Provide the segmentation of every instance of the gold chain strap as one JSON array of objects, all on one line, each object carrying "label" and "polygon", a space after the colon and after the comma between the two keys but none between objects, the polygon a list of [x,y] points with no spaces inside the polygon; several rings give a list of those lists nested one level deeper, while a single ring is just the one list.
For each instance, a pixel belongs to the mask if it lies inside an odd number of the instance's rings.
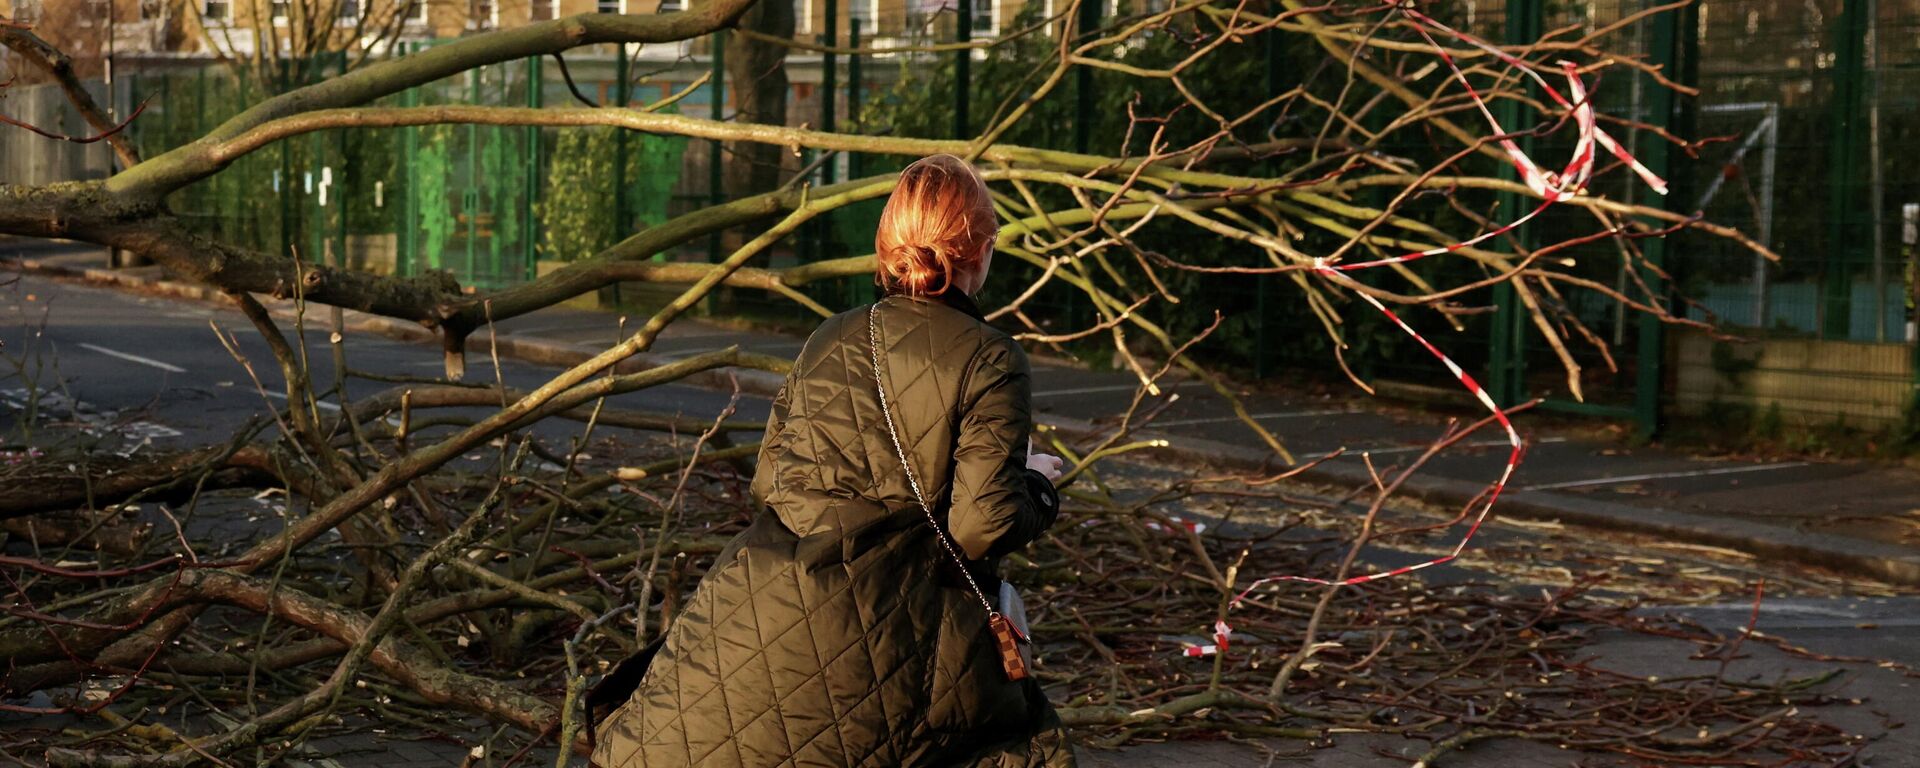
[{"label": "gold chain strap", "polygon": [[875,377],[877,394],[890,439],[905,471],[910,487],[930,526],[943,547],[957,565],[972,591],[988,613],[990,621],[1000,614],[978,585],[959,552],[937,520],[926,500],[896,431],[884,385],[878,344],[877,311],[878,303],[869,307],[868,316],[870,357]]}]

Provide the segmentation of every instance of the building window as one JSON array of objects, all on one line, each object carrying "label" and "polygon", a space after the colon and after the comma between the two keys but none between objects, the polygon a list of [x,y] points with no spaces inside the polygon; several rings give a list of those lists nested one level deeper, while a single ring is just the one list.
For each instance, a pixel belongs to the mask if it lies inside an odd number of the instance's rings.
[{"label": "building window", "polygon": [[597,0],[597,12],[604,14],[617,14],[624,13],[624,0]]},{"label": "building window", "polygon": [[208,21],[225,21],[230,17],[231,5],[223,0],[205,0],[202,6],[202,18]]},{"label": "building window", "polygon": [[999,4],[997,0],[961,0],[972,2],[972,37],[977,38],[994,36],[997,32],[997,25],[995,21],[995,13]]},{"label": "building window", "polygon": [[410,0],[411,4],[407,8],[407,17],[409,22],[426,23],[429,19],[429,7],[428,0]]},{"label": "building window", "polygon": [[338,14],[341,19],[346,20],[352,20],[357,19],[360,15],[360,5],[359,0],[340,0]]},{"label": "building window", "polygon": [[657,12],[658,13],[680,12],[685,10],[685,0],[661,0]]},{"label": "building window", "polygon": [[556,0],[529,0],[529,21],[547,21],[556,18]]},{"label": "building window", "polygon": [[878,0],[853,0],[848,9],[849,21],[858,21],[860,33],[864,37],[869,37],[876,34],[878,14]]},{"label": "building window", "polygon": [[796,34],[807,34],[812,32],[812,0],[793,0]]},{"label": "building window", "polygon": [[288,17],[289,8],[287,0],[274,0],[270,5],[270,15],[272,20],[277,23],[285,23]]},{"label": "building window", "polygon": [[471,0],[469,26],[472,27],[497,26],[497,0]]}]

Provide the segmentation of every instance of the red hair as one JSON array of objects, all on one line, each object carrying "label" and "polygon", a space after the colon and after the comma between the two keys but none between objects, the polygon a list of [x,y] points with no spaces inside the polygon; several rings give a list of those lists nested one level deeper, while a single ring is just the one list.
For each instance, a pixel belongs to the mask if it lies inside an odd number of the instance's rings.
[{"label": "red hair", "polygon": [[950,154],[928,156],[911,164],[902,173],[879,219],[874,246],[877,259],[876,282],[894,291],[917,295],[939,295],[954,286],[956,276],[979,267],[987,248],[997,235],[998,223],[984,182],[968,163]]}]

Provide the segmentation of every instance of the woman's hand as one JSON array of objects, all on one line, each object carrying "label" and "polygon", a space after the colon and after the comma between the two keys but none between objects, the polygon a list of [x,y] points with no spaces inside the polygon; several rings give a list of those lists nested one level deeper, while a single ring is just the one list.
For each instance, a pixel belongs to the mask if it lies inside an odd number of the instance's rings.
[{"label": "woman's hand", "polygon": [[1027,457],[1026,467],[1043,475],[1050,482],[1057,483],[1061,475],[1064,463],[1061,458],[1050,454],[1030,452]]}]

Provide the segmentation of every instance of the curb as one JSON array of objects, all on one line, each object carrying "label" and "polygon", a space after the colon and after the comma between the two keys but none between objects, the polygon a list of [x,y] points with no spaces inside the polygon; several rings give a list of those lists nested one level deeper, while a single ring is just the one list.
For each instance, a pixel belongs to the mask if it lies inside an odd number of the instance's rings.
[{"label": "curb", "polygon": [[[25,271],[40,274],[76,277],[92,282],[152,292],[168,296],[221,303],[228,301],[222,290],[114,269],[73,267],[25,257],[15,262]],[[499,355],[532,363],[569,367],[585,361],[604,351],[600,348],[501,332],[495,342],[490,331],[477,331],[467,338],[468,356],[487,354],[491,345],[496,343]],[[771,398],[785,381],[780,375],[755,369],[715,370],[700,371],[682,380],[688,383],[724,391],[733,387],[728,373],[738,382],[742,393]],[[352,310],[342,310],[348,330],[375,334],[399,341],[433,343],[440,339],[436,333],[420,324]],[[615,373],[634,373],[674,362],[674,357],[642,351],[615,364]],[[292,308],[269,305],[269,312],[280,317],[294,317]]]},{"label": "curb", "polygon": [[[1758,557],[1786,559],[1910,587],[1920,587],[1920,551],[1884,542],[1796,530],[1738,519],[1651,507],[1643,507],[1538,491],[1509,490],[1500,497],[1497,515],[1654,536],[1738,550]],[[70,267],[30,258],[15,262],[28,272],[78,277],[94,282],[201,300],[224,301],[226,296],[215,289],[108,269]],[[496,338],[480,331],[468,339],[469,354],[486,352],[494,341],[501,356],[538,364],[569,366],[585,361],[603,350],[589,346],[501,332]],[[1167,449],[1186,461],[1247,471],[1271,472],[1270,457],[1261,451],[1205,439],[1159,434],[1147,429],[1138,435],[1168,441]],[[1402,483],[1400,494],[1438,505],[1461,506],[1478,498],[1487,487],[1481,482],[1417,475]],[[781,376],[764,370],[707,370],[684,379],[686,383],[727,391],[737,380],[741,393],[772,398],[784,382]],[[438,335],[420,324],[348,310],[344,314],[349,329],[421,344],[438,340]],[[1349,488],[1373,482],[1364,467],[1324,462],[1297,475],[1300,480]],[[1045,415],[1039,421],[1074,437],[1089,437],[1102,431],[1090,422]],[[615,371],[629,374],[674,361],[667,355],[642,352],[616,363]],[[275,313],[289,317],[292,310],[276,307]]]},{"label": "curb", "polygon": [[[1584,527],[1655,536],[1673,540],[1737,550],[1762,558],[1785,559],[1909,587],[1920,587],[1920,551],[1889,543],[1829,534],[1806,532],[1733,518],[1652,507],[1643,507],[1546,492],[1509,489],[1500,496],[1494,516],[1565,523]],[[1269,455],[1253,449],[1199,438],[1170,436],[1143,429],[1138,436],[1168,440],[1170,450],[1189,462],[1253,472],[1274,472]],[[1481,497],[1488,485],[1480,482],[1415,474],[1402,484],[1397,494],[1442,506],[1463,506]],[[1373,483],[1365,467],[1327,462],[1298,473],[1297,480],[1349,488]],[[1070,435],[1089,436],[1100,431],[1089,423],[1055,417],[1045,421]]]}]

